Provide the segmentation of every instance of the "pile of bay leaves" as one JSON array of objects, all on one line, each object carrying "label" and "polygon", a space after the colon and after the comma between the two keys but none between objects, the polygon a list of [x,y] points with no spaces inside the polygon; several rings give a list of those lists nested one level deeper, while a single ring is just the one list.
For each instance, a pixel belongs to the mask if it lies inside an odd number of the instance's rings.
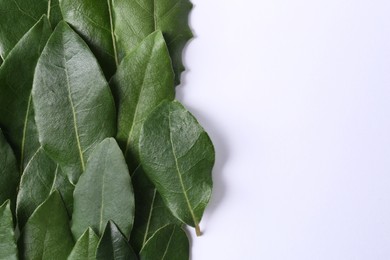
[{"label": "pile of bay leaves", "polygon": [[180,83],[180,74],[184,69],[181,59],[183,48],[192,35],[188,25],[188,15],[193,5],[185,0],[0,0],[0,210],[0,259],[189,259],[189,241],[183,229],[185,225],[195,227],[196,233],[200,234],[199,223],[211,195],[212,184],[211,173],[214,162],[214,149],[209,137],[197,121],[175,98],[175,86]]}]

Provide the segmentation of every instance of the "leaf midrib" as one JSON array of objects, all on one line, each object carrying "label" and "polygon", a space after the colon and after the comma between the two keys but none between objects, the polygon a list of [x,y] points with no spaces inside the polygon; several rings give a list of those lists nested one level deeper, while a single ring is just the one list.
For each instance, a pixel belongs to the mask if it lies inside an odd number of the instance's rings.
[{"label": "leaf midrib", "polygon": [[77,146],[79,153],[80,160],[83,173],[85,170],[85,166],[82,149],[81,146],[80,139],[78,131],[78,126],[76,114],[71,93],[71,89],[69,84],[69,80],[68,69],[67,71],[65,56],[64,59],[64,69],[66,76],[66,80],[68,93],[68,97],[71,107],[73,119],[73,124],[75,132],[76,142],[77,142]]},{"label": "leaf midrib", "polygon": [[130,147],[131,139],[131,137],[133,133],[136,120],[138,113],[140,102],[140,100],[145,88],[145,83],[147,76],[148,73],[147,73],[150,69],[151,63],[151,59],[153,55],[155,47],[155,44],[154,44],[149,56],[148,57],[146,69],[144,71],[141,87],[141,88],[137,97],[137,101],[134,113],[132,120],[132,122],[127,138],[125,152],[124,154],[126,158]]},{"label": "leaf midrib", "polygon": [[198,223],[197,221],[190,202],[188,196],[187,192],[184,186],[184,184],[179,167],[178,159],[177,158],[176,151],[173,144],[172,134],[171,117],[171,111],[169,111],[168,120],[169,124],[170,138],[170,142],[173,153],[174,158],[175,160],[176,170],[180,183],[181,187],[183,191],[183,194],[187,203],[187,205],[191,215],[194,222],[195,228],[198,228]]},{"label": "leaf midrib", "polygon": [[154,189],[153,197],[150,208],[149,213],[147,224],[145,231],[144,237],[142,245],[142,247],[144,246],[147,240],[147,238],[149,231],[151,220],[151,218],[153,213],[154,205],[157,191],[158,190]]},{"label": "leaf midrib", "polygon": [[108,9],[109,13],[110,26],[110,30],[112,41],[113,46],[114,56],[116,67],[120,66],[119,65],[119,60],[118,56],[116,43],[116,39],[114,31],[113,17],[112,12],[112,2],[111,0],[107,0]]}]

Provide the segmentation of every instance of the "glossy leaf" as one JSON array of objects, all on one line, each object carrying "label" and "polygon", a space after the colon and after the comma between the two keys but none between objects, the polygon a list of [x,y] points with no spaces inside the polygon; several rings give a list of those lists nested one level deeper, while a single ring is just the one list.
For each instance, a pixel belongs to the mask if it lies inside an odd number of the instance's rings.
[{"label": "glossy leaf", "polygon": [[115,134],[115,105],[108,85],[95,58],[83,40],[64,22],[60,22],[46,45],[38,62],[36,70],[32,93],[36,120],[41,144],[50,157],[60,164],[62,169],[69,177],[72,183],[76,183],[80,175],[85,169],[85,163],[95,145],[105,138]]},{"label": "glossy leaf", "polygon": [[88,228],[76,243],[71,253],[68,258],[68,260],[95,260],[96,258],[96,252],[97,246],[99,242],[99,238],[91,228]]},{"label": "glossy leaf", "polygon": [[135,170],[139,163],[139,150],[138,152],[140,130],[144,121],[151,111],[165,99],[173,100],[174,96],[174,75],[167,48],[163,37],[160,31],[150,34],[131,54],[129,54],[121,63],[116,74],[110,82],[117,103],[118,111],[118,127],[117,140],[123,151],[131,171]]},{"label": "glossy leaf", "polygon": [[72,220],[72,231],[75,238],[79,238],[86,229],[90,227],[99,235],[101,235],[106,224],[109,220],[113,220],[128,239],[133,224],[134,214],[134,198],[131,180],[125,160],[119,147],[113,138],[108,138],[100,143],[95,149],[88,160],[85,173],[80,178],[74,192],[74,208]]},{"label": "glossy leaf", "polygon": [[18,259],[18,255],[14,231],[14,227],[12,215],[10,207],[10,202],[8,199],[4,204],[0,206],[0,259],[14,260]]},{"label": "glossy leaf", "polygon": [[41,147],[31,159],[22,176],[17,199],[17,214],[19,226],[21,229],[38,206],[44,202],[54,190],[59,191],[66,206],[68,213],[72,213],[73,195],[74,186],[69,181],[66,176],[61,170],[58,164],[54,163],[46,154]]},{"label": "glossy leaf", "polygon": [[58,0],[0,0],[0,56],[5,58],[11,50],[30,28],[45,14],[50,18],[50,22],[54,27],[62,18],[58,3]]},{"label": "glossy leaf", "polygon": [[21,234],[19,241],[19,247],[21,251],[21,259],[66,259],[72,249],[74,244],[69,226],[67,213],[59,192],[55,191],[50,196],[44,203],[39,206],[27,222]]},{"label": "glossy leaf", "polygon": [[33,108],[31,98],[31,93],[33,82],[34,71],[39,57],[52,31],[49,22],[45,16],[31,28],[10,53],[0,70],[0,125],[15,151],[18,161],[20,173],[40,146],[34,118]]},{"label": "glossy leaf", "polygon": [[98,260],[136,260],[137,258],[134,252],[128,243],[126,238],[120,231],[116,225],[111,221],[109,221],[105,229],[102,237],[100,241],[97,249],[96,258]]},{"label": "glossy leaf", "polygon": [[158,230],[151,238],[150,238],[142,249],[140,253],[140,260],[153,260],[157,259],[166,260],[189,260],[189,242],[185,232],[177,225],[168,225]]},{"label": "glossy leaf", "polygon": [[64,15],[64,19],[72,25],[83,37],[97,56],[101,64],[104,64],[105,75],[109,77],[115,70],[115,64],[117,67],[121,60],[134,49],[150,34],[157,30],[161,30],[168,43],[169,50],[173,61],[173,65],[176,76],[176,83],[180,83],[180,74],[184,69],[181,58],[182,51],[186,43],[192,36],[191,30],[188,25],[188,15],[193,5],[187,0],[141,0],[137,1],[117,0],[101,0],[97,1],[89,0],[60,0],[61,8]]},{"label": "glossy leaf", "polygon": [[14,211],[15,205],[17,188],[20,178],[18,173],[16,160],[13,152],[11,148],[5,139],[0,128],[0,204],[3,204],[6,200],[10,199],[11,201],[12,208]]},{"label": "glossy leaf", "polygon": [[199,223],[211,195],[212,185],[212,180],[211,173],[214,163],[214,148],[207,134],[192,115],[177,101],[171,102],[163,102],[146,120],[142,129],[140,140],[140,154],[143,167],[150,180],[153,182],[164,201],[167,206],[175,216],[183,222],[196,228],[197,235],[200,235]]},{"label": "glossy leaf", "polygon": [[163,202],[161,197],[153,185],[146,176],[140,166],[131,177],[134,185],[135,199],[135,220],[134,225],[130,239],[131,244],[136,252],[139,252],[149,238],[159,229],[169,224],[174,224],[181,225],[181,222],[172,215]]},{"label": "glossy leaf", "polygon": [[[188,25],[188,17],[189,13],[192,8],[192,4],[187,0],[141,0],[137,1],[119,0],[113,0],[113,6],[115,31],[115,35],[121,35],[126,37],[118,37],[118,50],[132,50],[146,37],[153,32],[157,30],[161,30],[166,40],[172,59],[174,71],[176,76],[175,80],[176,84],[180,84],[180,75],[184,68],[182,61],[182,51],[188,40],[192,37],[192,33]],[[119,53],[120,57],[125,54]]]}]

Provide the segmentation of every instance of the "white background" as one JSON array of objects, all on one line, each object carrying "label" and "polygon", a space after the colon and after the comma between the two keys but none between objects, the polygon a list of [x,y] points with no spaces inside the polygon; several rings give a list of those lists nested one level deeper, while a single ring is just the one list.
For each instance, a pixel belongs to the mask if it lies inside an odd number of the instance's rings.
[{"label": "white background", "polygon": [[390,260],[390,0],[192,0],[195,6],[190,18],[196,38],[190,42],[185,52],[185,60],[188,70],[183,76],[183,84],[178,89],[178,97],[199,119],[214,141],[217,153],[217,159],[214,175],[214,195],[201,224],[204,235],[197,239],[192,232],[192,260],[253,260]]}]

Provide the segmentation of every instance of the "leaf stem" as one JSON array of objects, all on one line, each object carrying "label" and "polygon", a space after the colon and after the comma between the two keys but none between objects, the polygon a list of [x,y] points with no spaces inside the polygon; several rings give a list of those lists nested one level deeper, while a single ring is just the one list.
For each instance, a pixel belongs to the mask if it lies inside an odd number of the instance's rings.
[{"label": "leaf stem", "polygon": [[113,18],[112,19],[111,1],[109,0],[107,0],[109,14],[110,22],[110,29],[112,38],[112,42],[113,46],[114,55],[116,66],[117,67],[119,66],[119,62],[117,50],[116,45],[116,40],[114,31]]},{"label": "leaf stem", "polygon": [[196,224],[195,229],[197,238],[198,236],[199,238],[202,234],[202,232],[201,232],[199,224]]},{"label": "leaf stem", "polygon": [[48,0],[48,5],[47,16],[48,20],[50,20],[51,6],[51,0]]}]

